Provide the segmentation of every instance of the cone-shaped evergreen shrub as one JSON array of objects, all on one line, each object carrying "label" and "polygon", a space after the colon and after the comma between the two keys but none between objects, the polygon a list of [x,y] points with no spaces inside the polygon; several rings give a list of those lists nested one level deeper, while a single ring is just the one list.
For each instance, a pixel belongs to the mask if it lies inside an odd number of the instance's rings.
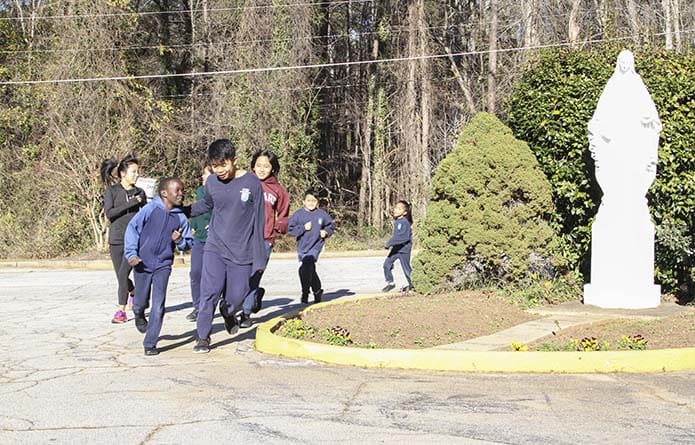
[{"label": "cone-shaped evergreen shrub", "polygon": [[413,281],[417,290],[424,293],[447,289],[459,289],[494,280],[513,281],[532,273],[550,273],[550,244],[554,234],[546,221],[553,210],[550,185],[526,143],[515,139],[511,131],[495,117],[487,113],[478,113],[463,131],[456,146],[440,164],[434,176],[426,216],[419,226],[419,236],[422,250],[414,260]]}]

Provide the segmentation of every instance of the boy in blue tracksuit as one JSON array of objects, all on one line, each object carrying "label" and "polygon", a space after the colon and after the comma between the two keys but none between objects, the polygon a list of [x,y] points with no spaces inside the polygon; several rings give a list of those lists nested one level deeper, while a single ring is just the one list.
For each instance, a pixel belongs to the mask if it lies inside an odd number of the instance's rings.
[{"label": "boy in blue tracksuit", "polygon": [[[129,223],[126,229],[124,255],[130,265],[134,268],[135,286],[136,291],[133,306],[136,329],[146,335],[143,342],[145,355],[157,355],[158,351],[156,347],[164,316],[167,287],[173,261],[175,246],[182,250],[190,249],[192,242],[192,236],[187,219],[180,207],[183,203],[184,185],[179,178],[163,178],[159,185],[159,195],[143,208]],[[150,296],[152,301],[149,322],[145,319],[144,311],[149,305]]]},{"label": "boy in blue tracksuit", "polygon": [[411,278],[411,270],[410,259],[412,247],[412,223],[411,206],[407,201],[401,200],[393,208],[394,226],[392,237],[385,243],[385,248],[390,249],[389,253],[383,265],[383,268],[386,285],[381,291],[387,292],[395,288],[394,278],[392,272],[395,261],[399,260],[404,274],[409,284],[401,289],[405,291],[413,288]]},{"label": "boy in blue tracksuit", "polygon": [[308,189],[304,195],[303,208],[294,212],[289,221],[288,234],[297,238],[297,251],[300,263],[299,274],[302,289],[301,300],[302,304],[308,304],[308,297],[310,290],[314,292],[314,303],[320,302],[323,294],[321,282],[316,272],[316,263],[327,237],[331,236],[334,230],[333,221],[329,214],[318,207],[318,193],[312,189]]}]

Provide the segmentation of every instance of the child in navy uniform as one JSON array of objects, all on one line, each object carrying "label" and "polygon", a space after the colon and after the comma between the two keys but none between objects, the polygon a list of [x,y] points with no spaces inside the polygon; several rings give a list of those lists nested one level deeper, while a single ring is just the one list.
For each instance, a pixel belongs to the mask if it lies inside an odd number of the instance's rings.
[{"label": "child in navy uniform", "polygon": [[408,284],[400,290],[405,291],[413,288],[411,278],[411,269],[410,260],[412,245],[412,225],[411,206],[407,201],[401,200],[393,208],[394,226],[392,237],[386,243],[385,248],[390,249],[389,253],[383,265],[384,274],[386,285],[381,291],[388,292],[395,288],[394,278],[392,272],[395,261],[399,260]]},{"label": "child in navy uniform", "polygon": [[208,212],[212,214],[203,255],[203,266],[197,321],[197,341],[194,347],[194,353],[206,353],[210,351],[210,337],[214,312],[218,302],[227,332],[231,334],[238,332],[239,326],[235,315],[251,288],[250,281],[253,275],[265,268],[267,256],[264,240],[264,197],[260,180],[253,174],[237,168],[236,150],[231,140],[222,139],[214,141],[208,148],[207,159],[214,174],[207,179],[204,198],[191,205],[191,217]]},{"label": "child in navy uniform", "polygon": [[[165,178],[160,181],[158,192],[159,196],[155,198],[140,211],[128,224],[125,235],[125,257],[130,265],[134,268],[135,284],[136,289],[133,306],[136,328],[142,333],[146,334],[143,342],[145,355],[155,355],[159,353],[156,347],[164,316],[167,287],[173,261],[175,246],[182,250],[190,249],[192,236],[187,219],[180,207],[183,202],[184,185],[179,178]],[[144,311],[149,306],[150,296],[152,305],[150,312],[149,323],[145,318]]]},{"label": "child in navy uniform", "polygon": [[[186,319],[190,321],[196,321],[198,313],[198,308],[200,297],[200,288],[203,264],[203,253],[208,232],[208,227],[211,217],[210,213],[205,213],[190,219],[190,224],[194,239],[191,249],[190,266],[190,271],[189,275],[193,308],[192,312],[187,315]],[[204,196],[204,189],[206,182],[211,173],[211,168],[206,164],[202,171],[201,178],[202,184],[196,190],[196,200],[201,200]]]},{"label": "child in navy uniform", "polygon": [[320,302],[323,294],[321,282],[316,272],[316,263],[327,237],[331,236],[334,230],[333,221],[329,214],[318,207],[318,194],[312,188],[304,193],[303,208],[294,212],[289,221],[288,234],[297,238],[297,251],[300,262],[299,275],[302,289],[301,300],[302,304],[308,304],[308,297],[310,290],[314,292],[314,303]]}]

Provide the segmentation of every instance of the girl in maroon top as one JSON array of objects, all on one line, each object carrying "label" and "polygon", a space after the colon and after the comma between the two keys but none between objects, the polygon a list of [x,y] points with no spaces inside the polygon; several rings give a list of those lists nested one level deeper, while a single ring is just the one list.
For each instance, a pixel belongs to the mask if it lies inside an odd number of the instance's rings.
[{"label": "girl in maroon top", "polygon": [[[290,202],[288,193],[278,181],[276,177],[280,169],[278,158],[271,150],[264,149],[256,152],[253,156],[251,162],[251,169],[260,180],[263,190],[265,206],[264,237],[266,249],[266,267],[275,241],[281,235],[287,233]],[[249,314],[259,312],[265,290],[259,286],[262,272],[258,272],[251,280],[252,287],[243,304],[240,322],[240,327],[246,328],[252,325]]]}]

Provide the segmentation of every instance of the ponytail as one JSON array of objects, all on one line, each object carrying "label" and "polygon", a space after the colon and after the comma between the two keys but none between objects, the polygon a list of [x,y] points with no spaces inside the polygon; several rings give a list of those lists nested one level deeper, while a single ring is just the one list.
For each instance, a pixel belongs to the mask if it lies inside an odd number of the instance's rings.
[{"label": "ponytail", "polygon": [[106,186],[110,186],[114,184],[118,181],[117,177],[113,175],[112,171],[118,166],[118,163],[114,157],[103,161],[100,168],[100,175],[103,182]]}]

